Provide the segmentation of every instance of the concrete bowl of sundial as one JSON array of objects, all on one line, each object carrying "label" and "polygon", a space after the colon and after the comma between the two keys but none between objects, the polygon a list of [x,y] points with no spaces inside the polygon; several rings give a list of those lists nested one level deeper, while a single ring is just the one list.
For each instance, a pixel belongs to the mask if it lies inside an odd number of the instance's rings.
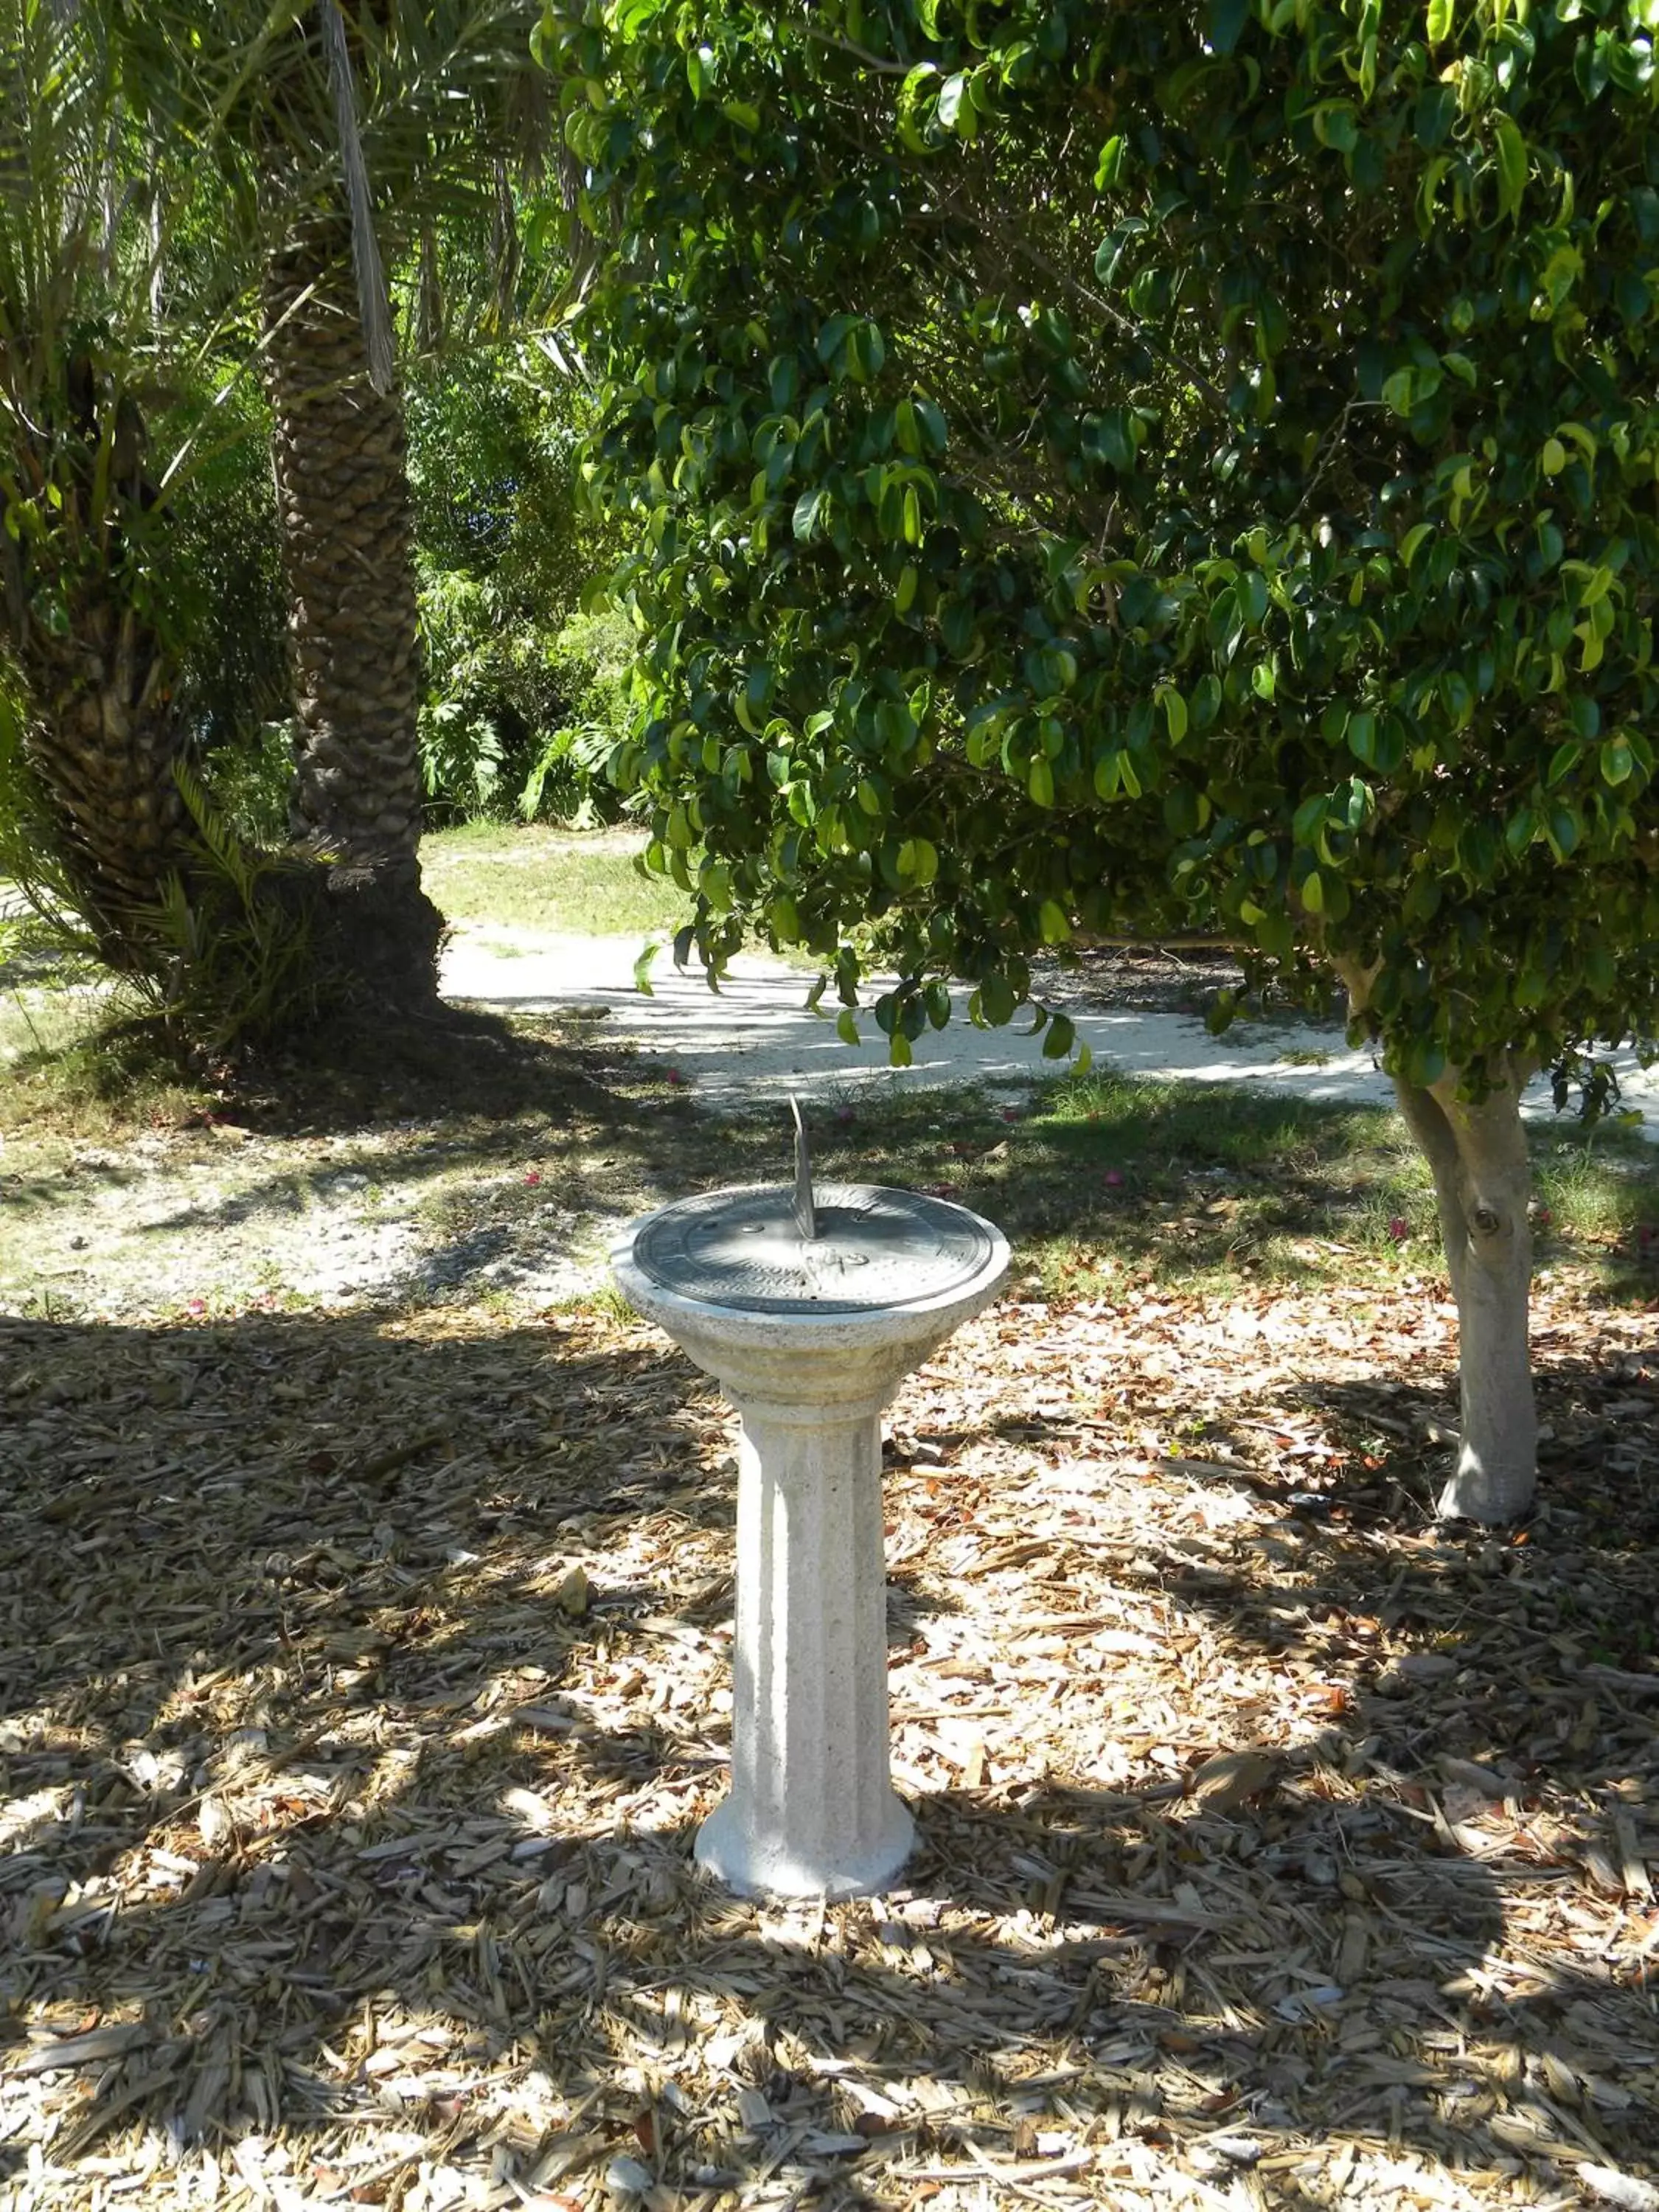
[{"label": "concrete bowl of sundial", "polygon": [[914,1846],[914,1826],[889,1779],[880,1413],[905,1375],[995,1296],[1008,1273],[1009,1249],[1000,1231],[965,1207],[908,1191],[844,1183],[814,1190],[797,1109],[797,1170],[793,1186],[750,1186],[697,1196],[645,1216],[611,1255],[623,1293],[718,1382],[740,1413],[732,1790],[698,1833],[697,1859],[740,1893],[840,1897],[879,1890],[896,1876]]}]

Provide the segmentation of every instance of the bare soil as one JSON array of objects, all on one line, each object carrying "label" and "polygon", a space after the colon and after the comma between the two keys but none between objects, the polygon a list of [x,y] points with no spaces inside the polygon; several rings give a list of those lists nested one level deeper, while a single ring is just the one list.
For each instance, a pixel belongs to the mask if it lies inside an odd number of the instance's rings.
[{"label": "bare soil", "polygon": [[[46,1087],[38,1121],[27,1112],[26,1070],[0,1141],[0,1311],[131,1320],[236,1310],[251,1301],[276,1310],[357,1301],[415,1304],[490,1291],[528,1310],[594,1289],[612,1236],[632,1214],[729,1170],[731,1126],[696,1127],[692,1098],[667,1060],[637,1056],[580,1014],[517,1021],[459,1013],[427,1036],[331,1034],[156,1113],[148,1127],[116,1121],[96,1137],[83,1135]],[[1097,1004],[1189,1011],[1238,975],[1223,957],[1139,948],[1090,953],[1066,981]],[[783,1158],[780,1115],[738,1140],[764,1176]]]}]

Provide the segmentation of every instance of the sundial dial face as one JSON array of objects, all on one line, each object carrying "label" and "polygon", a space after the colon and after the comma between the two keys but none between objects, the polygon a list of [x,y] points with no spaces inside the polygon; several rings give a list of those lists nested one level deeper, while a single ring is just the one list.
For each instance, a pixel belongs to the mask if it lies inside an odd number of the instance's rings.
[{"label": "sundial dial face", "polygon": [[816,1235],[803,1233],[797,1191],[769,1185],[706,1194],[664,1209],[645,1226],[634,1245],[634,1261],[651,1280],[682,1297],[720,1307],[760,1313],[850,1313],[915,1305],[941,1297],[975,1277],[993,1258],[993,1239],[986,1225],[965,1210],[915,1193],[864,1185],[829,1185],[811,1194]]}]

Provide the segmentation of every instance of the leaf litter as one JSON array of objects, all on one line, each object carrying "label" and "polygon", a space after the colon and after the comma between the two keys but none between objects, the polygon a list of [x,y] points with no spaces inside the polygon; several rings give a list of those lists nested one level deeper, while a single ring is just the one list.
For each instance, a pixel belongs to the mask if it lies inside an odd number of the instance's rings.
[{"label": "leaf litter", "polygon": [[20,2209],[114,2206],[693,2208],[766,2205],[1468,2206],[1659,2203],[1659,1910],[1651,1549],[1659,1525],[1659,1323],[1547,1284],[1537,1306],[1547,1505],[1516,1537],[1437,1531],[1425,1510],[1451,1409],[1448,1311],[1426,1295],[1240,1286],[1231,1298],[1128,1290],[1115,1302],[1005,1301],[909,1379],[891,1413],[886,1480],[894,1771],[921,1835],[900,1888],[848,1905],[775,1906],[732,1899],[694,1868],[692,1838],[722,1790],[729,1746],[734,1425],[708,1383],[627,1316],[580,1308],[512,1321],[483,1308],[246,1314],[189,1327],[0,1321],[6,1719],[0,1725],[0,2184]]}]

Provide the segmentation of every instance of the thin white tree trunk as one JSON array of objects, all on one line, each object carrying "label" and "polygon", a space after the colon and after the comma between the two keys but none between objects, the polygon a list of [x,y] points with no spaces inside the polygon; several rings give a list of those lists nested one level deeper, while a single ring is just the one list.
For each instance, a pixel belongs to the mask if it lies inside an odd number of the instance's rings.
[{"label": "thin white tree trunk", "polygon": [[1511,1055],[1503,1083],[1478,1104],[1459,1100],[1455,1073],[1427,1090],[1395,1080],[1402,1112],[1428,1159],[1435,1181],[1443,1242],[1460,1324],[1461,1437],[1455,1466],[1437,1501],[1440,1515],[1496,1525],[1512,1521],[1528,1510],[1535,1492],[1537,1426],[1528,1341],[1531,1249],[1528,1212],[1532,1174],[1518,1101],[1531,1068]]}]

